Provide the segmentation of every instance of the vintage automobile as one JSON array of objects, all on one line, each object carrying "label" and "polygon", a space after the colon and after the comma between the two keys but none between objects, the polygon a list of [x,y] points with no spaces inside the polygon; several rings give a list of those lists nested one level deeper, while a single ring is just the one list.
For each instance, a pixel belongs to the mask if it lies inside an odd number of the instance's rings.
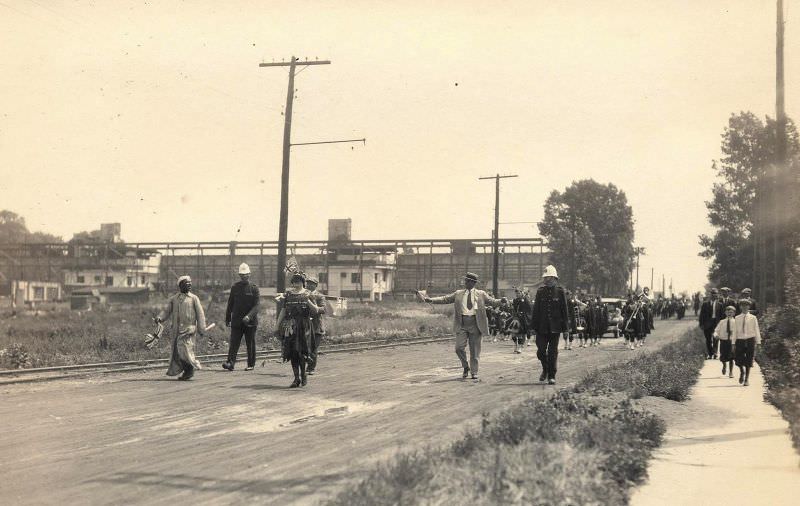
[{"label": "vintage automobile", "polygon": [[603,336],[607,333],[612,333],[615,338],[620,336],[622,332],[623,319],[622,314],[622,309],[625,303],[625,299],[608,297],[604,297],[600,300],[606,307],[608,315],[608,321],[606,330],[603,332]]}]

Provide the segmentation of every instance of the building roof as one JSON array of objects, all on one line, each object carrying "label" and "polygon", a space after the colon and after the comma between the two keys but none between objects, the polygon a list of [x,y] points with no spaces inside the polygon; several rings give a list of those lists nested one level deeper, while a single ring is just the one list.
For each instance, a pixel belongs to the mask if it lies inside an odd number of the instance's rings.
[{"label": "building roof", "polygon": [[72,294],[81,295],[92,295],[94,291],[104,294],[114,293],[117,294],[137,294],[149,291],[148,287],[85,287],[87,288],[76,289],[72,291]]}]

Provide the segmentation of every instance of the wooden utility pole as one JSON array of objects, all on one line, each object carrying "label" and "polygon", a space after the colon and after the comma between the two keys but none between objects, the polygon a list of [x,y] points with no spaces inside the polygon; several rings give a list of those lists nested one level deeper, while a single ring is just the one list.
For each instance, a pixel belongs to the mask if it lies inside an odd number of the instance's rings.
[{"label": "wooden utility pole", "polygon": [[292,146],[301,146],[340,143],[360,142],[365,143],[366,139],[355,139],[309,142],[299,143],[291,143],[291,129],[293,100],[295,91],[294,82],[297,66],[304,67],[314,65],[326,65],[332,63],[327,60],[301,61],[293,55],[289,62],[273,63],[260,63],[258,67],[289,67],[289,77],[285,113],[281,183],[281,198],[279,220],[278,254],[276,272],[276,291],[281,294],[285,289],[285,271],[287,251],[288,223],[288,202],[290,151]]},{"label": "wooden utility pole", "polygon": [[519,176],[517,175],[505,175],[501,176],[499,173],[494,176],[484,177],[479,177],[479,180],[494,179],[496,184],[495,193],[495,215],[493,237],[493,261],[492,288],[494,297],[498,297],[498,281],[499,259],[499,189],[500,179],[505,178],[514,178]]},{"label": "wooden utility pole", "polygon": [[276,273],[276,289],[279,294],[285,291],[285,274],[288,226],[288,202],[290,154],[291,142],[291,128],[293,100],[295,91],[294,82],[297,65],[321,65],[330,64],[330,61],[311,61],[299,62],[297,57],[292,56],[289,62],[273,63],[261,63],[258,67],[289,67],[289,72],[287,96],[285,112],[281,182],[281,195],[279,221],[278,255]]},{"label": "wooden utility pole", "polygon": [[776,53],[776,155],[772,194],[773,206],[773,237],[774,263],[773,270],[775,297],[775,303],[780,306],[783,302],[784,288],[784,270],[788,240],[792,236],[788,228],[793,225],[794,219],[788,219],[780,210],[785,205],[787,210],[793,207],[788,201],[791,197],[791,191],[786,185],[787,159],[784,68],[784,35],[783,0],[777,0]]}]

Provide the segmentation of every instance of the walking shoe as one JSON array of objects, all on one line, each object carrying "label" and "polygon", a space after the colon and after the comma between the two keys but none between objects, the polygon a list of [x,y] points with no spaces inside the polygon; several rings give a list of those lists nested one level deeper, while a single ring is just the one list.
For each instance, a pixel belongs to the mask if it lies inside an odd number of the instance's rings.
[{"label": "walking shoe", "polygon": [[478,376],[476,374],[472,374],[471,379],[473,380],[477,380],[475,381],[479,380]]},{"label": "walking shoe", "polygon": [[542,372],[542,373],[539,378],[539,382],[543,382],[547,379],[547,375],[546,372]]},{"label": "walking shoe", "polygon": [[462,376],[462,379],[466,379],[468,377],[469,373],[469,368],[464,368]]},{"label": "walking shoe", "polygon": [[295,388],[299,387],[301,383],[299,378],[295,378],[293,382],[289,387],[290,388]]},{"label": "walking shoe", "polygon": [[314,369],[307,369],[306,374],[309,375],[314,375],[315,371]]},{"label": "walking shoe", "polygon": [[749,382],[748,379],[745,379],[743,385],[745,386],[749,386]]},{"label": "walking shoe", "polygon": [[733,378],[733,373],[732,366],[731,368],[728,375],[729,378]]},{"label": "walking shoe", "polygon": [[301,380],[301,386],[306,386],[307,384],[307,379],[306,375],[302,375]]},{"label": "walking shoe", "polygon": [[247,366],[245,369],[245,371],[250,371],[254,370],[254,366]]},{"label": "walking shoe", "polygon": [[555,379],[554,378],[550,378],[549,380],[548,378],[548,384],[551,385],[555,385],[556,383]]},{"label": "walking shoe", "polygon": [[229,371],[233,371],[234,369],[234,365],[231,363],[227,361],[222,364],[222,368]]}]

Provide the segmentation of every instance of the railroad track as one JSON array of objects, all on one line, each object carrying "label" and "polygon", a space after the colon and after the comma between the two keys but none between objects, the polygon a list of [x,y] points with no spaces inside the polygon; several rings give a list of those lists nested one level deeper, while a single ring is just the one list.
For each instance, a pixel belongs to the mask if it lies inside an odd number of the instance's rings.
[{"label": "railroad track", "polygon": [[[168,366],[170,358],[168,358],[59,366],[24,369],[0,370],[0,386],[14,384],[39,382],[78,378],[101,374],[132,372],[163,368]],[[444,342],[452,340],[452,336],[445,337],[429,337],[402,339],[386,339],[349,343],[329,344],[321,346],[318,352],[322,355],[327,354],[366,351],[391,347]],[[227,354],[197,355],[198,360],[204,365],[221,364],[227,360]],[[281,350],[263,350],[256,353],[256,360],[267,360],[281,357]]]}]

